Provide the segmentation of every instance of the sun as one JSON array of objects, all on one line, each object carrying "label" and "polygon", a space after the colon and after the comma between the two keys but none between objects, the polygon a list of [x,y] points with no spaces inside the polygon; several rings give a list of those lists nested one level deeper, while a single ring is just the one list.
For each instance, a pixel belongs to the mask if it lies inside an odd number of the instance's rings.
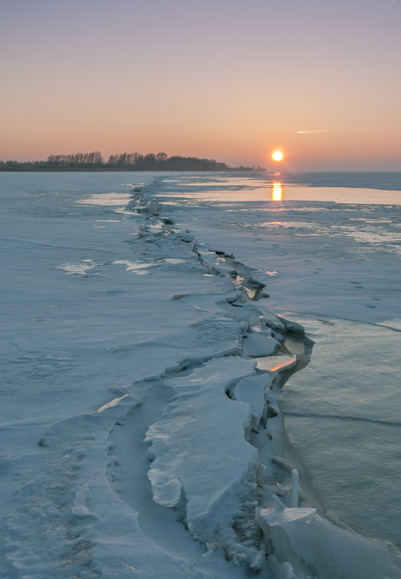
[{"label": "sun", "polygon": [[283,160],[284,156],[283,152],[279,150],[275,150],[272,155],[272,159],[275,161],[279,162],[279,161]]}]

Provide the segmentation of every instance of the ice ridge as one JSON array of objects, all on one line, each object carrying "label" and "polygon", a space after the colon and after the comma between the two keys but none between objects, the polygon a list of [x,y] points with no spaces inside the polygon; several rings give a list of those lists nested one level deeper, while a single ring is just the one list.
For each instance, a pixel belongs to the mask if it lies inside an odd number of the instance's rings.
[{"label": "ice ridge", "polygon": [[[162,507],[176,510],[178,518],[193,537],[206,547],[205,558],[222,550],[237,568],[248,568],[254,572],[264,572],[273,577],[335,577],[336,564],[342,577],[356,577],[354,565],[362,566],[366,577],[375,577],[378,569],[388,568],[388,576],[397,576],[394,568],[386,564],[386,548],[335,527],[318,516],[315,509],[299,505],[302,501],[297,470],[280,457],[284,427],[279,405],[279,395],[288,377],[308,364],[313,344],[299,324],[286,320],[263,308],[257,307],[255,303],[268,297],[263,283],[256,279],[255,272],[221,249],[215,250],[193,238],[190,232],[178,230],[171,218],[159,218],[163,208],[153,198],[148,202],[142,191],[135,191],[131,203],[132,211],[138,203],[141,212],[147,215],[139,236],[162,253],[166,248],[171,254],[171,245],[189,244],[203,274],[221,278],[233,286],[235,292],[216,302],[227,318],[236,322],[238,331],[235,346],[225,352],[187,359],[164,373],[163,385],[172,389],[172,395],[160,415],[147,429],[145,441],[150,444],[148,451],[150,466],[148,473],[154,501]],[[350,563],[337,557],[322,538],[325,534],[340,545],[352,538],[358,556]],[[267,371],[260,361],[279,356],[284,360]],[[311,542],[321,545],[321,556],[310,549]],[[299,540],[310,528],[310,538],[305,541]],[[367,553],[374,553],[376,564]],[[184,293],[179,299],[188,299]]]},{"label": "ice ridge", "polygon": [[[305,336],[302,326],[278,317],[273,312],[257,307],[256,302],[267,298],[264,284],[255,278],[256,273],[222,250],[214,250],[194,239],[190,232],[177,229],[172,219],[160,217],[162,207],[153,199],[149,200],[149,192],[138,188],[131,194],[130,211],[137,210],[146,217],[140,228],[138,239],[145,242],[155,261],[176,252],[180,259],[188,246],[192,253],[192,267],[197,268],[200,274],[213,276],[229,284],[224,299],[215,300],[223,315],[222,325],[226,327],[234,325],[233,346],[201,356],[195,355],[177,363],[151,379],[172,390],[172,395],[160,415],[147,429],[145,440],[149,445],[148,457],[151,462],[148,474],[155,503],[165,508],[173,508],[189,533],[206,547],[208,556],[220,550],[237,566],[249,567],[255,572],[266,568],[269,549],[256,518],[256,509],[275,501],[276,482],[283,489],[288,481],[288,473],[279,468],[275,470],[270,461],[279,443],[275,433],[280,427],[269,427],[279,416],[278,395],[289,375],[308,363],[313,343]],[[257,369],[257,361],[274,356],[281,357],[282,363],[275,369],[265,371]],[[292,355],[285,345],[286,338],[291,335],[296,342],[302,342],[302,355]],[[261,433],[265,439],[263,448],[253,440]],[[172,297],[182,300],[190,298],[190,293]],[[206,332],[211,323],[207,319],[201,329]],[[179,259],[169,259],[170,263],[179,268]],[[132,386],[141,390],[146,385],[142,382]]]}]

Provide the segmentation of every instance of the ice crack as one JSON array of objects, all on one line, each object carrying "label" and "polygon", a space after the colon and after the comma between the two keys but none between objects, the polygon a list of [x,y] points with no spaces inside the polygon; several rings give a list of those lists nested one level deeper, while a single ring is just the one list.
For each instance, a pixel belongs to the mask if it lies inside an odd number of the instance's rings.
[{"label": "ice crack", "polygon": [[[155,409],[151,415],[143,405],[120,419],[110,438],[120,437],[134,416],[140,421],[146,434],[140,448],[142,476],[146,473],[145,457],[150,461],[148,476],[155,509],[173,511],[190,534],[210,553],[222,550],[235,565],[243,565],[257,571],[265,567],[267,551],[263,532],[256,518],[256,510],[274,502],[279,482],[284,489],[289,474],[270,462],[277,449],[282,420],[278,403],[279,392],[290,375],[308,363],[312,342],[305,337],[302,326],[283,319],[264,308],[256,307],[255,302],[267,297],[264,284],[255,278],[255,271],[236,260],[234,256],[221,250],[213,250],[195,240],[189,231],[178,231],[172,219],[161,218],[162,207],[149,197],[148,192],[140,190],[133,192],[130,208],[145,217],[136,241],[146,245],[146,253],[152,255],[154,263],[162,261],[172,268],[191,267],[195,273],[210,275],[227,283],[226,297],[217,301],[224,317],[221,322],[206,319],[193,326],[199,334],[199,343],[213,339],[216,324],[226,329],[233,323],[232,347],[213,350],[210,354],[188,356],[166,368],[161,374],[133,384],[133,391]],[[157,520],[149,518],[135,500],[131,506],[139,510],[141,526],[161,547],[165,542],[157,531]],[[111,463],[110,479],[116,488],[122,484],[124,468],[118,461]],[[192,296],[184,292],[171,297],[175,300],[190,300]],[[160,398],[162,405],[154,397],[164,389],[166,394]],[[268,369],[263,366],[266,360],[274,360]],[[295,502],[295,491],[291,491],[290,504]],[[170,520],[169,526],[177,524]]]}]

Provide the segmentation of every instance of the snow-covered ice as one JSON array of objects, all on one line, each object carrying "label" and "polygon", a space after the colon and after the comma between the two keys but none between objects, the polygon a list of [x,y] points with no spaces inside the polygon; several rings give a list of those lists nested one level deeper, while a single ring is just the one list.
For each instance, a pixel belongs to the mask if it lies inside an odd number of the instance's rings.
[{"label": "snow-covered ice", "polygon": [[[0,575],[12,578],[88,577],[245,578],[251,573],[270,578],[301,577],[401,577],[386,544],[332,524],[327,499],[318,504],[308,465],[298,459],[308,448],[311,430],[303,429],[305,440],[298,449],[291,422],[327,413],[318,383],[323,367],[327,375],[341,334],[355,364],[344,364],[343,373],[359,381],[354,322],[339,322],[335,314],[353,319],[365,309],[360,325],[372,324],[372,343],[381,343],[381,353],[395,345],[381,339],[401,318],[392,292],[397,280],[392,268],[397,254],[397,236],[383,236],[381,266],[387,293],[382,305],[370,298],[379,292],[368,271],[377,246],[359,247],[362,238],[341,233],[348,209],[337,214],[334,205],[288,205],[281,210],[301,214],[290,226],[266,226],[280,207],[266,203],[266,182],[259,176],[133,174],[136,183],[126,186],[127,174],[1,174],[3,286],[0,295],[4,313],[1,356],[3,375],[1,408],[2,466]],[[384,422],[390,424],[393,390],[376,399]],[[315,209],[319,209],[319,240],[310,234],[311,222],[303,226]],[[343,388],[343,403],[331,413],[337,415],[356,398]],[[366,420],[373,407],[361,395],[360,418]],[[356,305],[350,294],[367,286],[362,303]],[[384,222],[384,208],[378,228],[396,228],[394,218]],[[324,251],[321,240],[327,241],[325,228],[334,233]],[[333,229],[326,212],[337,215]],[[366,264],[358,270],[354,264],[366,257]],[[311,285],[311,276],[321,277],[321,282]]]}]

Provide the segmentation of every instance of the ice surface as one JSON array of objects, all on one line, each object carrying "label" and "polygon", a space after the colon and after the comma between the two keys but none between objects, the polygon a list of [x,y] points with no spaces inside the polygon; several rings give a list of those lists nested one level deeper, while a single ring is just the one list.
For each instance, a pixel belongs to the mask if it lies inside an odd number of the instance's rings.
[{"label": "ice surface", "polygon": [[130,199],[128,194],[115,193],[97,194],[99,195],[94,194],[87,198],[78,200],[77,203],[84,204],[94,205],[113,206],[125,207],[128,203]]},{"label": "ice surface", "polygon": [[[333,203],[313,207],[288,205],[296,215],[267,218],[264,179],[235,175],[136,174],[133,188],[126,186],[127,174],[0,174],[3,213],[1,217],[3,285],[0,294],[4,317],[1,356],[4,379],[0,390],[5,402],[0,406],[1,430],[3,440],[2,465],[0,575],[6,577],[133,577],[154,578],[248,577],[250,572],[268,577],[350,576],[367,578],[365,561],[376,559],[370,568],[396,578],[384,545],[341,530],[315,514],[308,523],[299,519],[310,496],[308,477],[300,470],[300,493],[293,457],[288,455],[280,406],[304,373],[310,347],[299,321],[315,334],[304,314],[312,307],[322,328],[332,329],[329,313],[360,316],[370,323],[401,319],[393,292],[400,286],[394,268],[395,236],[387,236],[377,270],[387,289],[367,274],[378,247],[364,249],[338,226],[330,239],[325,237],[335,217],[344,226],[350,216],[369,219],[370,210],[335,208]],[[278,220],[297,222],[311,220],[312,214],[321,216],[319,235],[310,237],[311,227],[288,229],[279,235],[260,224]],[[315,411],[309,398],[295,400],[307,424]],[[379,226],[391,233],[395,221],[382,216]],[[257,206],[248,200],[257,187]],[[290,382],[280,394],[286,378],[297,369]],[[268,209],[277,215],[284,209],[276,205]],[[184,197],[185,191],[193,193],[191,206]],[[376,428],[378,420],[370,416],[369,428]],[[224,208],[215,203],[216,195],[224,199]],[[385,394],[377,402],[385,408]],[[397,340],[385,344],[391,350]],[[297,524],[307,532],[295,532]]]}]

